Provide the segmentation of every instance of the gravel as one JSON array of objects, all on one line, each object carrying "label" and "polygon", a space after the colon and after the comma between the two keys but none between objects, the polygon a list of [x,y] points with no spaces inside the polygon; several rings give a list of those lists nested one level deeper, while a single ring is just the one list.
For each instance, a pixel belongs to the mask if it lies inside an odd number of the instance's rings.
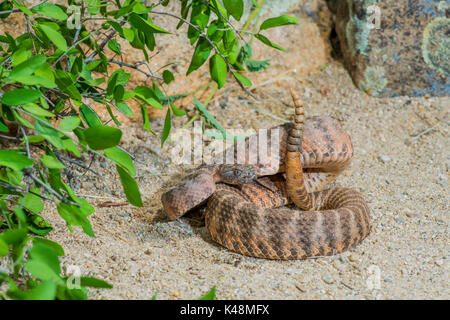
[{"label": "gravel", "polygon": [[[102,173],[104,180],[74,168],[76,191],[98,207],[90,218],[96,238],[87,237],[78,227],[70,233],[53,206],[47,205],[44,215],[55,226],[49,237],[63,245],[66,254],[62,260],[63,266],[78,265],[83,275],[97,276],[114,284],[114,289],[89,291],[92,299],[151,299],[156,292],[158,299],[196,299],[216,286],[218,299],[450,299],[448,258],[449,242],[448,171],[450,154],[448,146],[449,98],[422,98],[402,97],[383,99],[371,97],[356,89],[349,75],[340,62],[332,59],[328,42],[329,30],[329,12],[322,10],[317,23],[308,18],[303,9],[297,6],[290,13],[301,18],[298,25],[268,30],[267,35],[289,50],[288,54],[267,49],[255,42],[254,59],[270,59],[272,65],[266,71],[248,75],[254,83],[253,94],[258,98],[258,102],[237,99],[244,95],[237,85],[231,84],[216,93],[219,103],[212,101],[207,110],[225,126],[231,118],[233,127],[252,128],[268,128],[290,118],[289,87],[293,87],[304,99],[308,116],[328,114],[339,120],[352,138],[355,152],[352,166],[340,176],[335,184],[363,191],[371,209],[372,230],[370,236],[359,245],[340,255],[302,261],[271,261],[244,257],[226,250],[212,241],[202,222],[201,211],[175,221],[168,221],[163,214],[160,198],[162,192],[182,178],[190,167],[173,164],[168,153],[174,145],[169,140],[160,154],[159,139],[141,128],[140,119],[122,126],[124,133],[123,147],[136,156],[137,179],[144,199],[144,208],[121,206],[105,208],[98,205],[108,201],[123,202],[123,194],[117,174],[111,164],[103,167],[95,160],[92,165],[93,169]],[[183,76],[192,52],[182,34],[169,37],[159,37],[162,53],[154,58],[155,70],[178,57],[180,64],[175,74],[182,78],[168,86],[169,94],[191,91],[206,82],[207,67],[196,72],[186,81]],[[162,132],[163,118],[152,119],[151,128],[156,132]],[[173,119],[174,128],[179,128],[189,120],[185,116]],[[132,73],[137,85],[145,82],[141,75]],[[143,58],[129,53],[127,62],[138,61]],[[426,134],[417,135],[433,126]],[[202,102],[206,97],[198,95]],[[162,22],[156,17],[154,23]],[[256,108],[265,112],[255,112]]]}]

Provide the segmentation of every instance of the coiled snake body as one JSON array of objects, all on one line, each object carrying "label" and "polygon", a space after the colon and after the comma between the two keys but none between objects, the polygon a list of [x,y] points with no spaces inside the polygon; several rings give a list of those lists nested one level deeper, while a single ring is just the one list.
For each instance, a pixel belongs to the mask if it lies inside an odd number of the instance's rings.
[{"label": "coiled snake body", "polygon": [[[248,256],[278,260],[305,259],[310,257],[331,255],[341,252],[362,241],[370,233],[369,208],[361,194],[352,189],[342,188],[322,189],[349,165],[353,154],[353,148],[349,136],[336,120],[326,116],[309,118],[305,123],[303,107],[295,93],[291,91],[295,107],[294,123],[271,129],[280,129],[279,144],[279,166],[272,163],[251,165],[257,156],[249,151],[246,155],[245,164],[229,165],[212,165],[199,167],[181,183],[163,194],[162,201],[167,216],[171,219],[176,219],[191,209],[207,201],[205,222],[213,240],[232,251]],[[298,206],[293,208],[285,207],[292,203]],[[256,180],[256,176],[264,176]],[[248,138],[244,143],[248,145]]]}]

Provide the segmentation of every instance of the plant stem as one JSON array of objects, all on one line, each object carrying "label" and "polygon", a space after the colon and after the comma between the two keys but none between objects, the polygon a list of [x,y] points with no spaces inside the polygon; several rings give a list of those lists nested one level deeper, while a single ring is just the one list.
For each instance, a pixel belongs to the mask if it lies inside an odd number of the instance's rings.
[{"label": "plant stem", "polygon": [[246,31],[249,26],[251,22],[254,18],[262,6],[264,2],[264,0],[260,0],[260,1],[258,5],[255,9],[251,14],[249,18],[244,26],[242,30],[245,31]]},{"label": "plant stem", "polygon": [[[218,87],[217,83],[214,83],[213,89],[211,91],[208,97],[207,98],[204,103],[205,108],[209,103],[216,91],[217,91]],[[190,126],[193,122],[199,118],[199,115],[197,114],[189,120],[182,128],[183,129],[185,129]],[[210,84],[209,82],[208,87]]]}]

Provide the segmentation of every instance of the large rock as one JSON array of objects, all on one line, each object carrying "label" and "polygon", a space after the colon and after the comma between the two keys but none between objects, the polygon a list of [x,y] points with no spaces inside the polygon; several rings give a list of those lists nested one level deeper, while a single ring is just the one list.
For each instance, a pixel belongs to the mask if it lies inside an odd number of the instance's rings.
[{"label": "large rock", "polygon": [[[414,0],[405,1],[379,0],[339,0],[336,19],[336,30],[339,37],[345,64],[358,88],[374,96],[389,97],[400,95],[417,96],[439,96],[450,95],[450,85],[449,81],[450,67],[450,1]],[[379,20],[379,28],[375,27]]]}]

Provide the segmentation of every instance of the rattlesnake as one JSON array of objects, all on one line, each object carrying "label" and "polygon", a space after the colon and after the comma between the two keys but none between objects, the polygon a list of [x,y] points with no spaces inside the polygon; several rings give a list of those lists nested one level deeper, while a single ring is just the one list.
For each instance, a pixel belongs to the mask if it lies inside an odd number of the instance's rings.
[{"label": "rattlesnake", "polygon": [[[169,219],[176,219],[191,209],[207,202],[205,222],[213,240],[232,251],[248,256],[279,260],[298,259],[335,254],[341,252],[362,241],[370,232],[369,208],[361,194],[352,189],[342,188],[322,189],[349,165],[353,154],[353,148],[349,136],[337,121],[327,116],[312,117],[305,121],[303,106],[295,93],[291,90],[295,108],[294,124],[288,124],[270,129],[282,130],[279,139],[279,165],[255,163],[255,154],[247,151],[245,164],[227,165],[211,165],[199,167],[181,183],[163,194],[162,201],[166,213]],[[293,202],[299,207],[293,208],[285,207]],[[244,144],[249,145],[249,137]]]}]

